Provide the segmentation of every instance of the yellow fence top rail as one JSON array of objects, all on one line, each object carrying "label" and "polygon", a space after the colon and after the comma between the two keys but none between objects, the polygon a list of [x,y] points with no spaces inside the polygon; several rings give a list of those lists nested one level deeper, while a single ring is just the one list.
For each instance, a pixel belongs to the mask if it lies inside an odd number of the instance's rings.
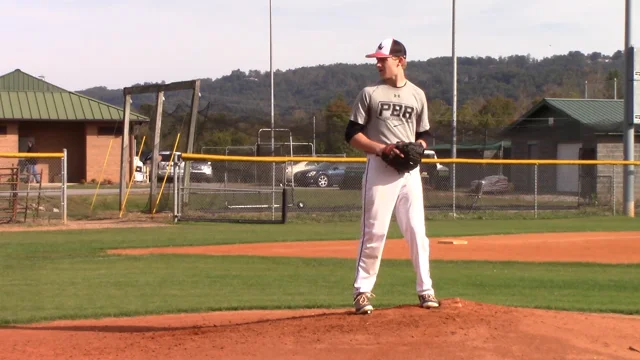
[{"label": "yellow fence top rail", "polygon": [[[447,158],[445,159],[423,159],[421,163],[441,163],[484,164],[500,164],[523,165],[640,165],[640,161],[610,160],[559,160],[531,159],[527,160],[523,159],[475,159],[457,158],[455,159]],[[309,161],[318,162],[325,162],[348,163],[366,162],[366,158],[362,157],[355,158],[333,157],[294,157],[242,156],[211,155],[201,154],[183,153],[182,159],[188,161],[223,161],[279,163]]]},{"label": "yellow fence top rail", "polygon": [[62,158],[64,157],[64,153],[60,152],[61,153],[4,153],[0,152],[0,158]]}]

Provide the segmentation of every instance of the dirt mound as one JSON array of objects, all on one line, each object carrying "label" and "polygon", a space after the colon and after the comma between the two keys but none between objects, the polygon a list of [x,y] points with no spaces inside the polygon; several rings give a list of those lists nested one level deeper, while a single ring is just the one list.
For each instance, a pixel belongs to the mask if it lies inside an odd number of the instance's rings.
[{"label": "dirt mound", "polygon": [[351,310],[311,310],[222,312],[85,321],[60,321],[44,324],[0,328],[0,352],[3,358],[18,359],[55,358],[76,359],[80,358],[103,359],[121,358],[132,359],[152,358],[211,359],[269,359],[302,358],[308,359],[381,358],[496,359],[516,358],[537,359],[640,359],[640,339],[640,317],[536,310],[497,306],[455,299],[444,299],[441,309],[425,310],[412,305],[385,309],[376,309],[372,315],[363,316],[353,315]]}]

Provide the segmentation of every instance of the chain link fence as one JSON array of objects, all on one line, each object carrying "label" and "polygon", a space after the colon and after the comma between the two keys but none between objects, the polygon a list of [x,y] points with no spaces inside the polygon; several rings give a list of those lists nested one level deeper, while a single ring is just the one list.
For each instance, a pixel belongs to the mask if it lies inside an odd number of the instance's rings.
[{"label": "chain link fence", "polygon": [[[507,161],[501,162],[449,163],[445,160],[426,160],[420,167],[426,217],[450,217],[510,218],[519,217],[554,217],[564,212],[577,216],[589,214],[616,214],[616,198],[619,204],[622,193],[622,165],[519,164]],[[222,172],[213,175],[206,181],[179,188],[179,194],[184,200],[177,205],[177,217],[185,221],[229,220],[260,221],[265,220],[282,221],[284,215],[291,219],[322,221],[356,220],[360,218],[362,183],[366,163],[360,159],[349,162],[321,158],[310,161],[291,161],[284,163],[249,161],[209,161]],[[455,165],[455,187],[453,180],[453,165]]]},{"label": "chain link fence", "polygon": [[[65,154],[36,154],[37,162],[28,162],[25,154],[0,154],[0,222],[64,222],[68,218],[74,220],[99,219],[115,219],[124,217],[155,217],[162,220],[207,221],[283,222],[288,220],[324,222],[360,220],[362,184],[366,164],[362,158],[310,157],[272,160],[259,157],[249,157],[240,161],[225,161],[223,156],[205,156],[201,159],[178,162],[159,172],[157,179],[149,179],[136,172],[131,178],[121,208],[119,186],[99,180],[95,183],[66,185]],[[621,210],[623,166],[596,162],[573,164],[526,163],[514,160],[426,159],[420,167],[426,216],[432,218],[467,217],[488,218],[555,217],[562,212],[573,216],[615,214]],[[158,183],[157,194],[150,194],[150,180]],[[181,177],[188,165],[190,177],[187,182]]]},{"label": "chain link fence", "polygon": [[67,223],[66,168],[66,150],[61,153],[6,153],[0,154],[0,223]]}]

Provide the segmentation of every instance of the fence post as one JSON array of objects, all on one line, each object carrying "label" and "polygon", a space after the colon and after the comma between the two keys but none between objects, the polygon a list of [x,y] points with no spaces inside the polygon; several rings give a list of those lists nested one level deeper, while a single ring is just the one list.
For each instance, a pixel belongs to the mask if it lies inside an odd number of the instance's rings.
[{"label": "fence post", "polygon": [[[178,210],[178,190],[179,178],[178,180],[179,174],[179,170],[180,164],[178,163],[172,167],[173,175],[173,219],[174,223],[176,223],[178,218],[177,216]],[[186,163],[185,165],[185,170],[186,168]]]},{"label": "fence post", "polygon": [[455,220],[456,216],[456,162],[452,163],[452,178],[451,182],[452,190],[452,213]]},{"label": "fence post", "polygon": [[282,215],[281,213],[282,218],[281,222],[282,224],[286,224],[288,216],[288,205],[289,189],[285,186],[283,187],[282,196]]},{"label": "fence post", "polygon": [[538,166],[537,162],[534,166],[534,218],[537,218],[538,212]]},{"label": "fence post", "polygon": [[616,204],[617,200],[616,193],[616,188],[615,165],[611,165],[612,167],[612,198],[613,204],[612,202],[613,213],[614,217],[616,214]]},{"label": "fence post", "polygon": [[61,178],[62,178],[61,199],[62,207],[61,205],[62,215],[62,220],[63,224],[67,224],[67,149],[63,149],[62,168],[62,174]]}]

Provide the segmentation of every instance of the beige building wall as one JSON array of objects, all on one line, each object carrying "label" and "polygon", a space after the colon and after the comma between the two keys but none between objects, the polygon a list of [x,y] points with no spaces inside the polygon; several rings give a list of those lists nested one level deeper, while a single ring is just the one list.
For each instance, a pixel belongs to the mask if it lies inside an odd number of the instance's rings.
[{"label": "beige building wall", "polygon": [[[17,123],[9,122],[0,122],[0,153],[14,153],[18,152],[18,128]],[[19,159],[13,158],[0,157],[0,182],[5,182],[10,181],[11,172],[10,167],[17,167]]]}]

